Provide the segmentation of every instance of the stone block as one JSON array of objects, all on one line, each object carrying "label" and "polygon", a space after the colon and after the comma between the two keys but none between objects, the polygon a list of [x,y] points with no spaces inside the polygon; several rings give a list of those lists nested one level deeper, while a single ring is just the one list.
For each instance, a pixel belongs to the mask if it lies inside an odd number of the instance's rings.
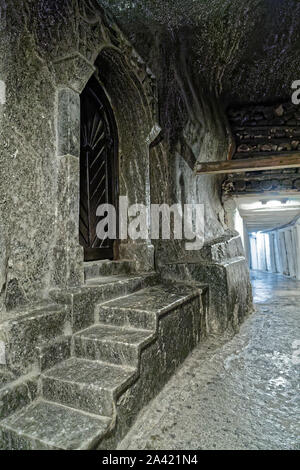
[{"label": "stone block", "polygon": [[110,420],[89,415],[76,410],[43,401],[39,401],[1,423],[0,434],[0,449],[23,450],[76,450],[93,448],[107,429]]},{"label": "stone block", "polygon": [[95,309],[96,305],[110,299],[122,296],[153,284],[157,281],[157,275],[148,273],[147,275],[123,276],[117,276],[105,277],[101,279],[101,285],[98,279],[94,280],[92,279],[84,286],[80,288],[69,289],[68,291],[54,290],[50,293],[53,299],[58,302],[68,305],[72,316],[72,328],[74,333],[90,326],[94,323],[95,317]]},{"label": "stone block", "polygon": [[39,368],[40,372],[46,370],[67,359],[71,357],[71,336],[61,336],[50,342],[47,342],[37,347],[38,351]]},{"label": "stone block", "polygon": [[[152,319],[153,331],[144,331],[122,326],[96,325],[74,336],[75,353],[89,358],[72,357],[41,373],[41,388],[42,398],[0,422],[0,434],[2,449],[78,449],[113,448],[126,432],[142,407],[154,397],[199,341],[205,324],[204,291],[193,283],[168,283],[149,287],[112,301],[110,308],[118,311],[122,306],[136,315],[147,312]],[[147,277],[133,277],[135,285],[140,287]],[[94,286],[96,293],[93,303],[100,299],[106,291],[97,291]],[[44,349],[52,359],[51,349]],[[87,294],[87,290],[83,288],[79,295]],[[69,294],[65,294],[64,299],[68,300]],[[150,281],[154,276],[148,275]],[[56,344],[61,340],[57,337]]]},{"label": "stone block", "polygon": [[42,377],[42,393],[44,398],[75,408],[92,413],[104,416],[112,416],[113,410],[113,398],[133,377],[135,373],[134,369],[126,368],[94,361],[76,358],[75,357],[44,373]]},{"label": "stone block", "polygon": [[153,338],[153,332],[145,330],[140,330],[131,328],[127,328],[108,325],[96,325],[74,336],[74,353],[77,357],[81,357],[93,360],[97,360],[108,363],[133,367],[138,365],[139,353],[141,348]]},{"label": "stone block", "polygon": [[58,102],[57,119],[57,156],[71,155],[80,158],[80,97],[78,93],[69,88],[63,88],[59,89],[57,98]]},{"label": "stone block", "polygon": [[11,319],[4,322],[0,325],[0,340],[4,342],[5,346],[6,365],[8,369],[19,375],[27,373],[38,368],[38,346],[46,342],[50,342],[58,336],[63,336],[69,325],[66,308],[59,306],[48,306],[38,310],[26,311]]},{"label": "stone block", "polygon": [[209,292],[209,308],[207,318],[207,324],[208,332],[215,333],[222,333],[228,328],[237,329],[244,319],[253,309],[252,291],[250,282],[248,265],[245,257],[240,237],[234,236],[226,235],[205,245],[200,253],[202,259],[197,262],[193,262],[171,263],[160,266],[161,278],[176,281],[180,279],[183,280],[195,281],[207,285]]},{"label": "stone block", "polygon": [[28,405],[36,399],[38,395],[38,381],[36,377],[31,379],[26,379],[21,382],[19,381],[13,381],[9,383],[6,383],[4,387],[0,387],[0,415],[2,419],[14,413]]},{"label": "stone block", "polygon": [[132,274],[136,272],[136,265],[133,261],[127,260],[112,261],[108,260],[102,260],[104,261],[89,262],[85,263],[84,266],[85,279],[91,279],[103,276],[109,276],[121,274]]},{"label": "stone block", "polygon": [[54,286],[81,286],[84,282],[83,255],[83,249],[79,243],[79,159],[72,155],[66,155],[58,158],[58,193],[57,209],[55,227],[55,233],[56,237],[55,246],[53,250],[53,261],[54,265],[53,282]]},{"label": "stone block", "polygon": [[78,53],[74,53],[73,57],[68,57],[56,60],[53,65],[54,67],[55,74],[57,86],[64,87],[69,87],[80,94],[91,76],[95,72],[95,67],[84,57]]}]

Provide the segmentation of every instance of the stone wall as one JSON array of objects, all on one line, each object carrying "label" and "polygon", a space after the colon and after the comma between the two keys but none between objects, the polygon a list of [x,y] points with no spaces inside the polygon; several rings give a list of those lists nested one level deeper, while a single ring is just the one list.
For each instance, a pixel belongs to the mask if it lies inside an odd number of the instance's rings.
[{"label": "stone wall", "polygon": [[[205,203],[205,242],[213,245],[216,238],[223,236],[227,229],[220,194],[221,179],[212,176],[197,177],[194,172],[194,162],[224,160],[231,145],[229,125],[222,106],[214,92],[208,91],[194,74],[183,44],[171,48],[168,37],[161,36],[150,44],[148,57],[141,58],[111,17],[96,0],[25,0],[21,9],[15,0],[8,0],[1,3],[0,73],[1,85],[0,118],[1,146],[0,212],[1,219],[0,242],[0,304],[3,318],[6,311],[47,298],[49,289],[77,286],[83,283],[83,254],[78,239],[79,171],[79,96],[88,80],[97,69],[97,76],[108,96],[115,114],[119,137],[120,195],[127,195],[130,203],[144,203],[149,209],[150,203]],[[154,268],[153,256],[155,244],[156,265],[160,267],[170,262],[203,262],[202,254],[195,252],[186,253],[183,243],[175,241],[153,241],[121,242],[119,253],[121,258],[135,260],[138,270],[150,270]],[[249,279],[244,279],[248,289]]]},{"label": "stone wall", "polygon": [[300,218],[298,217],[294,222],[286,226],[278,228],[278,229],[259,234],[252,234],[250,237],[251,251],[251,267],[258,270],[285,275],[285,276],[300,280]]},{"label": "stone wall", "polygon": [[[95,1],[25,1],[20,9],[17,1],[10,0],[1,3],[0,75],[2,86],[0,110],[1,128],[0,180],[1,252],[0,291],[2,312],[45,298],[50,287],[78,285],[83,282],[83,253],[78,241],[79,165],[79,95],[90,77],[95,71],[95,60],[99,60],[100,76],[116,115],[120,141],[120,192],[129,196],[130,202],[150,203],[148,147],[156,137],[157,121],[157,100],[154,76],[116,26]],[[123,251],[138,259],[146,258],[150,268],[153,248],[149,242],[135,250],[126,246]]]}]

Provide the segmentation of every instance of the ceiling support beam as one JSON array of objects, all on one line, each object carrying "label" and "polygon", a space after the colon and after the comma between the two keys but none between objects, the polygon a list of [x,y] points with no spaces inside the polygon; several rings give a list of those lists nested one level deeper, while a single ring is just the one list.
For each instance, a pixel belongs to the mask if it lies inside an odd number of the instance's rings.
[{"label": "ceiling support beam", "polygon": [[290,168],[295,168],[300,167],[300,153],[295,153],[290,155],[273,155],[262,157],[254,157],[243,159],[226,161],[197,163],[196,166],[196,174],[224,174],[239,173],[255,171]]}]

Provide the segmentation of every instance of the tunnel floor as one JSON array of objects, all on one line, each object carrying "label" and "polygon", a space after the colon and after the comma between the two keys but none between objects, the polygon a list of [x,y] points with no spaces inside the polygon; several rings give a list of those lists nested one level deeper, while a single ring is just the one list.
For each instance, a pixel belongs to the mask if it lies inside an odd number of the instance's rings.
[{"label": "tunnel floor", "polygon": [[299,434],[299,378],[300,356],[300,283],[278,275],[267,274],[257,271],[252,273],[252,280],[256,312],[247,319],[236,336],[223,338],[212,338],[197,347],[164,389],[141,414],[130,432],[119,446],[119,449],[173,450],[226,449],[300,449]]}]

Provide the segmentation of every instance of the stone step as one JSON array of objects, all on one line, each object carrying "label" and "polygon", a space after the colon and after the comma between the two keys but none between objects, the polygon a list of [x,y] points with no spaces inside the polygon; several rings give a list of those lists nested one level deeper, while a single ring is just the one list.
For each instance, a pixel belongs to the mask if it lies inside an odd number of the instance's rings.
[{"label": "stone step", "polygon": [[76,356],[121,365],[127,365],[135,367],[138,365],[139,352],[143,346],[147,344],[154,336],[154,331],[144,330],[107,325],[96,325],[74,335],[74,352]]},{"label": "stone step", "polygon": [[66,307],[59,305],[49,305],[48,307],[44,307],[40,310],[28,311],[16,316],[16,318],[8,320],[0,324],[0,335],[2,347],[5,351],[6,366],[12,371],[17,374],[25,374],[30,372],[37,365],[39,358],[38,347],[44,343],[53,341],[56,337],[63,336],[70,333],[70,320]]},{"label": "stone step", "polygon": [[9,416],[28,405],[37,399],[39,392],[39,388],[38,377],[34,376],[27,375],[21,379],[8,375],[9,380],[8,380],[0,386],[0,419],[3,419]]},{"label": "stone step", "polygon": [[135,376],[136,370],[132,368],[113,365],[96,361],[79,358],[72,358],[45,372],[42,375],[42,390],[43,398],[50,401],[54,401],[68,406],[99,415],[106,416],[113,416],[114,400],[122,390],[124,390]]},{"label": "stone step", "polygon": [[0,423],[0,449],[5,450],[72,450],[91,449],[95,448],[107,430],[111,420],[109,418],[96,416],[43,400],[39,400],[7,418]]},{"label": "stone step", "polygon": [[[88,296],[87,302],[97,306],[94,318],[98,323],[74,334],[72,339],[75,353],[83,357],[72,357],[45,371],[40,376],[40,386],[35,382],[29,383],[32,391],[30,400],[36,400],[38,394],[40,406],[35,402],[28,407],[28,401],[23,402],[27,408],[19,409],[5,406],[0,437],[4,449],[31,449],[95,448],[99,449],[116,448],[117,442],[128,430],[138,413],[159,391],[198,342],[205,328],[204,290],[195,284],[189,285],[185,283],[153,284],[156,278],[151,276],[147,280],[143,279],[135,282],[144,285],[144,289],[104,302],[101,289],[111,285],[111,280],[107,280],[102,285],[92,284],[72,294],[72,308],[68,311],[84,314],[86,304],[84,294]],[[51,365],[51,343],[50,350],[45,349],[46,364]],[[103,417],[107,418],[103,427],[95,420],[99,419],[103,423]],[[56,342],[59,346],[65,342],[57,337]],[[64,351],[64,346],[54,358]]]},{"label": "stone step", "polygon": [[95,278],[88,280],[84,286],[80,288],[74,288],[64,292],[57,290],[53,290],[50,294],[55,301],[67,305],[72,313],[72,323],[73,333],[82,330],[94,324],[95,316],[95,306],[99,303],[112,299],[120,297],[152,285],[156,283],[158,278],[157,273],[151,273],[147,274],[126,276],[125,275],[111,276],[106,276]]},{"label": "stone step", "polygon": [[162,315],[173,309],[184,301],[186,302],[195,295],[195,291],[187,286],[180,286],[180,290],[177,285],[172,284],[168,285],[160,284],[140,290],[135,293],[103,303],[96,307],[96,321],[105,324],[111,324],[119,326],[126,326],[146,330],[155,330],[157,325],[158,318]]},{"label": "stone step", "polygon": [[6,385],[15,380],[15,376],[14,375],[6,366],[2,365],[0,365],[0,390]]},{"label": "stone step", "polygon": [[[169,280],[179,279],[186,280],[192,280],[200,284],[209,286],[207,293],[206,303],[207,307],[207,328],[210,334],[222,334],[229,328],[236,329],[243,321],[252,310],[252,293],[251,284],[249,280],[249,270],[244,256],[239,256],[222,259],[221,254],[219,261],[204,260],[201,264],[196,262],[182,263],[177,263],[165,265],[161,274],[164,279]],[[217,253],[222,253],[221,249],[215,253],[217,259]],[[235,239],[231,239],[230,243],[233,243]],[[239,240],[238,245],[240,244],[239,237],[235,237]]]},{"label": "stone step", "polygon": [[43,343],[37,347],[38,355],[38,360],[39,370],[42,371],[49,369],[53,367],[57,364],[71,357],[71,338],[70,334],[69,336],[60,336],[51,341]]},{"label": "stone step", "polygon": [[86,262],[84,264],[84,268],[85,280],[96,278],[103,276],[120,275],[128,275],[134,273],[136,270],[136,266],[134,261],[128,260],[113,261],[107,260],[102,260],[104,261]]}]

